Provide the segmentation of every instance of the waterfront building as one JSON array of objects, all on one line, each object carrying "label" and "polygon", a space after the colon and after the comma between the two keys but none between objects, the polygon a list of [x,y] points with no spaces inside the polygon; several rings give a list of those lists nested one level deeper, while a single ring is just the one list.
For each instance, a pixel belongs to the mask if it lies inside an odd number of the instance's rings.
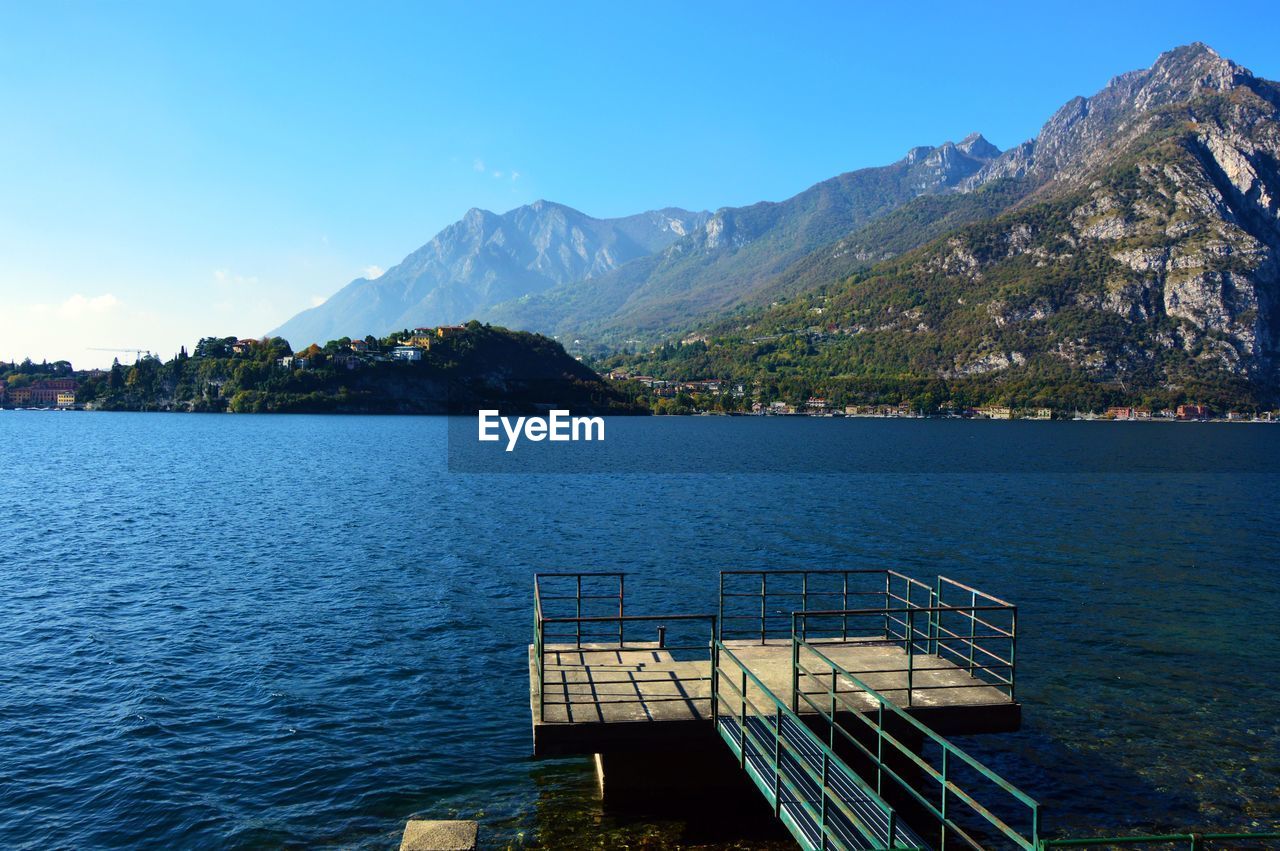
[{"label": "waterfront building", "polygon": [[409,362],[421,361],[423,349],[411,345],[409,346],[397,346],[392,349],[391,353],[392,359]]}]

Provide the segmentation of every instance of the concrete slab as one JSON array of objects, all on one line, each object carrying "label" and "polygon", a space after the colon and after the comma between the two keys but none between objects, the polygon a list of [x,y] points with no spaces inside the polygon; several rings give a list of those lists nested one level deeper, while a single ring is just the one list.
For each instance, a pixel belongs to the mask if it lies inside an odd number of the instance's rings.
[{"label": "concrete slab", "polygon": [[474,821],[451,820],[409,820],[406,825],[399,851],[476,851],[478,840],[478,823]]},{"label": "concrete slab", "polygon": [[[655,646],[548,646],[545,659],[546,703],[542,704],[537,683],[537,660],[530,646],[530,692],[536,755],[560,755],[675,748],[709,734],[711,714],[710,661],[675,661],[670,653]],[[876,638],[851,639],[815,642],[830,659],[943,735],[1016,730],[1020,725],[1020,706],[1001,690],[971,675],[966,668],[935,655],[916,654],[911,660],[911,701],[907,703],[907,655],[899,645]],[[742,641],[725,644],[774,694],[790,705],[792,694],[790,640],[773,640],[765,643]],[[830,669],[802,648],[801,664],[812,672],[827,672],[825,677],[805,678],[800,685],[802,693],[827,694]],[[869,695],[841,686],[852,711],[871,711],[877,704]],[[755,687],[747,691],[753,702],[765,700]],[[801,700],[800,714],[817,714]]]}]

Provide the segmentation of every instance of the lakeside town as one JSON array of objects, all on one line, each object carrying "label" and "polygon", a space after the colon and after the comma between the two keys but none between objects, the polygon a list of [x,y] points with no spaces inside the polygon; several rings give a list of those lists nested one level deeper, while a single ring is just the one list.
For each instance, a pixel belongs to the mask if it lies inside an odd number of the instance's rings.
[{"label": "lakeside town", "polygon": [[[1246,422],[1280,422],[1280,410],[1251,413],[1233,410],[1215,412],[1207,405],[1190,403],[1162,409],[1133,405],[1110,406],[1100,411],[1060,410],[1042,406],[1022,408],[1001,405],[961,406],[945,403],[930,411],[904,402],[897,404],[836,404],[826,398],[815,396],[793,401],[752,399],[748,404],[748,388],[743,384],[718,379],[670,380],[615,369],[605,375],[613,382],[633,382],[647,389],[657,399],[683,399],[693,414],[725,414],[775,416],[906,418],[953,418],[1009,420],[1064,420]],[[715,403],[726,398],[731,401],[729,406]]]},{"label": "lakeside town", "polygon": [[[603,376],[615,387],[626,390],[653,414],[905,418],[951,418],[1005,420],[1042,420],[1210,422],[1280,422],[1280,411],[1215,410],[1206,404],[1184,403],[1161,408],[1148,405],[1118,405],[1099,410],[1070,410],[1039,406],[1019,407],[995,404],[968,406],[946,401],[934,407],[903,401],[896,404],[844,404],[816,395],[792,399],[769,398],[758,381],[751,385],[718,378],[671,380],[614,368]],[[352,372],[384,364],[421,362],[434,345],[466,333],[469,325],[410,328],[384,337],[342,338],[294,352],[283,339],[203,338],[192,357],[248,359],[274,366],[282,375],[320,371]],[[94,410],[101,387],[133,385],[141,367],[160,362],[149,352],[139,352],[136,362],[126,367],[117,362],[109,369],[74,370],[69,360],[38,364],[0,362],[0,409],[37,410]],[[216,382],[205,391],[218,395],[222,383]],[[187,359],[185,347],[175,360]]]}]

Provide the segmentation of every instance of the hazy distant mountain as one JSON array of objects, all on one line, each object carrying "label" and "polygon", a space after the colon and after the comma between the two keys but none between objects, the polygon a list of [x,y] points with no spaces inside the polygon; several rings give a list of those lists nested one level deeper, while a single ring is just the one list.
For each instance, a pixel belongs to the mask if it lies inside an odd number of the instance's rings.
[{"label": "hazy distant mountain", "polygon": [[777,275],[792,262],[919,195],[948,191],[976,174],[1001,152],[977,133],[957,143],[913,148],[903,159],[891,165],[857,170],[822,182],[782,202],[761,202],[747,207],[723,208],[667,248],[593,279],[577,281],[491,309],[482,317],[501,324],[553,333],[615,337],[677,328],[737,305],[759,303],[778,294],[769,287]]},{"label": "hazy distant mountain", "polygon": [[635,259],[646,256],[703,227],[709,214],[670,208],[617,219],[596,219],[563,205],[542,200],[499,215],[475,208],[377,279],[357,278],[321,305],[298,314],[270,334],[286,338],[296,347],[348,336],[385,333],[407,327],[460,323],[482,315],[495,303],[542,292],[565,282],[593,279]]}]

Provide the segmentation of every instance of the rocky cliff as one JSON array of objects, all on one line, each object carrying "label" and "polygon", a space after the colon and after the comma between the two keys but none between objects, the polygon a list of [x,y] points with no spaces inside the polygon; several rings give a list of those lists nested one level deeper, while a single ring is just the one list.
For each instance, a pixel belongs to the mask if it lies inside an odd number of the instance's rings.
[{"label": "rocky cliff", "polygon": [[847,277],[834,278],[773,307],[713,327],[703,334],[732,349],[733,359],[750,361],[762,350],[749,339],[803,333],[814,345],[793,367],[809,375],[895,376],[952,381],[982,380],[1022,388],[1068,383],[1115,385],[1118,393],[1182,394],[1230,386],[1258,404],[1276,402],[1280,356],[1280,88],[1198,44],[1165,53],[1150,69],[1122,75],[1092,98],[1077,98],[1060,109],[1036,138],[994,159],[963,184],[970,192],[902,208],[921,231],[954,215],[954,227],[912,251],[899,218],[896,232],[868,241],[881,222],[836,244],[846,253],[899,243],[877,266],[874,255]]}]

